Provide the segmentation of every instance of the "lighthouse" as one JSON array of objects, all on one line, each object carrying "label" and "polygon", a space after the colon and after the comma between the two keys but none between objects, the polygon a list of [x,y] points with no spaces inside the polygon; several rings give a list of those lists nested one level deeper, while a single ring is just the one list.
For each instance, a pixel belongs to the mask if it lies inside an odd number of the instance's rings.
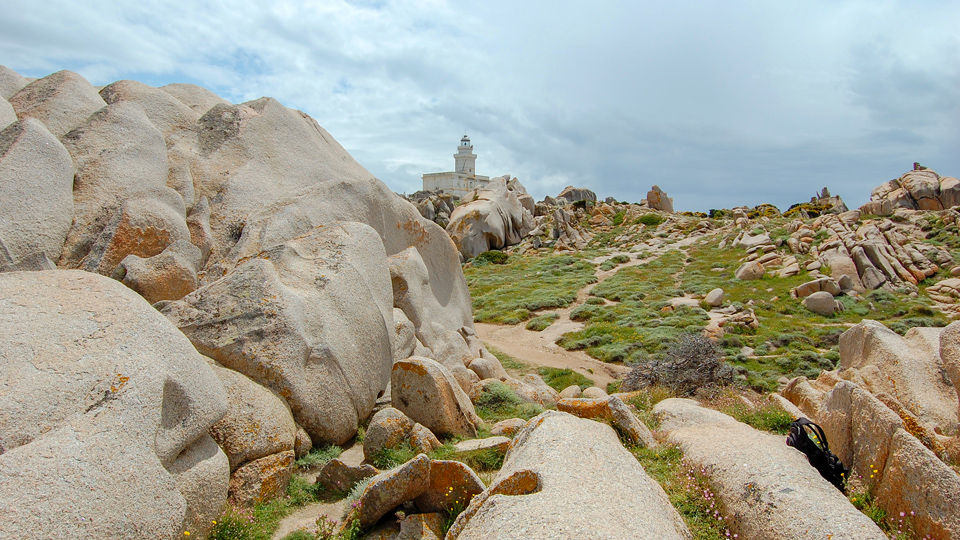
[{"label": "lighthouse", "polygon": [[422,176],[424,191],[437,191],[451,194],[461,198],[474,189],[485,187],[489,181],[489,177],[476,175],[476,156],[473,152],[474,147],[469,137],[465,134],[461,139],[457,147],[457,151],[454,155],[455,163],[454,171],[435,173],[427,173]]}]

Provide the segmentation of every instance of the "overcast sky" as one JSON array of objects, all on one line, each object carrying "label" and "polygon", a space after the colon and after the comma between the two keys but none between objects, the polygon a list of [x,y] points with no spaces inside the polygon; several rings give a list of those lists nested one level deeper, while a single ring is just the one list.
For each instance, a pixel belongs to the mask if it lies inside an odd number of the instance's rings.
[{"label": "overcast sky", "polygon": [[189,1],[6,0],[0,10],[0,63],[34,78],[67,68],[78,72],[97,85],[130,78],[158,86],[176,81],[204,85],[234,103],[269,95],[316,118],[358,161],[398,193],[419,190],[423,173],[452,170],[455,148],[465,131],[474,142],[478,174],[517,176],[538,200],[569,185],[591,188],[600,196],[638,202],[654,183],[669,193],[679,211],[774,203],[783,210],[826,185],[852,208],[868,201],[870,188],[906,172],[916,160],[945,176],[960,176],[960,2],[820,1],[742,1],[672,2],[552,0],[546,1],[343,0],[251,2],[243,0]]}]

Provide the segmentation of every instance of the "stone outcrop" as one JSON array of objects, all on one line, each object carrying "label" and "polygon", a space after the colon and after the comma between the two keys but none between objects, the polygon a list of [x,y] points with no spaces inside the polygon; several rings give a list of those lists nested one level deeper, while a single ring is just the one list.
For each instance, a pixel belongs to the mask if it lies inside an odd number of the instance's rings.
[{"label": "stone outcrop", "polygon": [[441,443],[429,429],[413,421],[397,409],[388,407],[377,412],[373,417],[365,433],[363,444],[363,451],[365,460],[370,461],[382,450],[396,448],[407,441],[416,452],[425,453],[432,451],[440,447]]},{"label": "stone outcrop", "polygon": [[83,77],[71,71],[63,70],[29,83],[8,99],[20,119],[34,118],[42,122],[55,137],[61,137],[81,124],[95,112],[106,106],[95,88]]},{"label": "stone outcrop", "polygon": [[859,479],[865,489],[874,494],[876,503],[892,517],[901,513],[907,516],[916,534],[937,538],[955,538],[960,532],[960,517],[951,501],[960,496],[960,476],[917,439],[900,417],[869,392],[848,381],[842,381],[832,388],[820,412],[820,421],[831,447],[840,459],[851,468],[851,476]]},{"label": "stone outcrop", "polygon": [[350,492],[356,484],[379,473],[376,468],[368,464],[362,464],[357,467],[351,467],[339,459],[335,458],[325,464],[318,475],[316,482],[331,492],[345,494]]},{"label": "stone outcrop", "polygon": [[238,372],[214,365],[214,370],[227,392],[230,405],[226,415],[210,429],[211,434],[228,455],[232,470],[249,461],[271,454],[293,449],[297,429],[288,406],[282,398]]},{"label": "stone outcrop", "polygon": [[471,258],[491,249],[499,249],[519,243],[534,227],[533,215],[522,203],[521,198],[530,196],[524,192],[509,187],[506,178],[492,179],[486,187],[469,193],[465,196],[461,205],[454,210],[446,230],[464,258]]},{"label": "stone outcrop", "polygon": [[812,293],[802,300],[802,304],[810,311],[823,316],[830,316],[843,309],[843,304],[836,300],[831,292],[825,291],[819,291]]},{"label": "stone outcrop", "polygon": [[[672,507],[662,488],[650,478],[636,460],[620,443],[612,428],[604,424],[554,411],[548,411],[531,420],[517,436],[505,459],[503,467],[486,490],[472,499],[466,510],[456,520],[446,537],[451,540],[462,540],[498,537],[535,539],[556,537],[558,526],[562,526],[564,535],[571,538],[680,539],[689,535],[682,519]],[[618,485],[618,490],[609,490],[610,485]]]},{"label": "stone outcrop", "polygon": [[553,202],[557,205],[573,204],[581,201],[593,203],[597,202],[597,195],[592,191],[585,188],[579,188],[572,186],[568,186],[564,188]]},{"label": "stone outcrop", "polygon": [[762,278],[765,273],[765,269],[763,265],[755,261],[750,261],[742,264],[735,272],[735,277],[740,280],[747,281],[756,280]]},{"label": "stone outcrop", "polygon": [[652,209],[670,213],[674,213],[673,204],[673,199],[667,196],[666,192],[663,191],[655,184],[647,194],[646,201],[648,206]]},{"label": "stone outcrop", "polygon": [[775,540],[821,538],[882,539],[887,537],[868,517],[858,511],[839,490],[822,478],[808,462],[805,455],[784,444],[783,437],[758,431],[722,413],[701,406],[693,400],[673,398],[657,403],[653,411],[661,420],[660,430],[683,449],[684,456],[706,472],[716,490],[733,531],[745,538]]},{"label": "stone outcrop", "polygon": [[841,219],[837,216],[830,215],[817,218],[811,228],[828,232],[829,236],[821,242],[814,254],[825,265],[831,267],[831,276],[839,282],[845,274],[850,280],[854,290],[875,289],[885,286],[914,286],[920,281],[936,273],[942,264],[952,264],[952,257],[944,250],[922,242],[922,238],[915,237],[914,225],[904,224],[900,225],[890,220],[868,220],[859,225]]},{"label": "stone outcrop", "polygon": [[943,330],[938,328],[912,328],[903,338],[877,321],[865,320],[840,335],[839,344],[840,351],[839,376],[845,379],[860,379],[873,394],[889,394],[931,428],[938,427],[945,432],[954,433],[958,422],[957,411],[958,400],[956,387],[944,378],[945,364],[940,355],[941,345],[940,336]]},{"label": "stone outcrop", "polygon": [[41,530],[44,536],[73,539],[109,536],[113,538],[182,538],[185,530],[203,537],[226,499],[229,465],[227,457],[206,433],[227,411],[227,396],[215,374],[180,332],[135,293],[109,278],[78,271],[0,273],[0,364],[5,365],[0,411],[0,537],[32,538]]},{"label": "stone outcrop", "polygon": [[899,178],[882,184],[871,191],[870,207],[863,210],[867,213],[873,211],[878,215],[890,215],[877,212],[882,212],[881,204],[889,203],[891,209],[902,208],[913,210],[940,210],[952,207],[960,203],[960,182],[956,178],[942,177],[935,172],[924,167],[916,166],[913,170],[906,173]]},{"label": "stone outcrop", "polygon": [[[294,451],[301,455],[312,446],[348,440],[386,387],[395,353],[392,337],[404,335],[403,356],[422,353],[445,364],[465,386],[479,379],[467,365],[481,358],[476,368],[491,376],[502,374],[474,334],[469,295],[459,264],[459,255],[442,228],[427,220],[350,157],[314,120],[267,97],[234,106],[198,86],[175,84],[158,89],[133,81],[118,81],[99,90],[68,70],[33,81],[0,67],[0,271],[74,268],[111,276],[166,312],[205,354],[258,384],[242,397],[231,393],[231,405],[241,405],[268,389],[280,395],[272,404],[288,408],[299,423],[291,450],[288,429],[278,441],[254,441],[257,451],[231,449],[232,463],[218,450],[221,472],[234,465],[234,491],[249,501],[283,491]],[[208,437],[169,468],[181,497],[209,499],[215,491],[219,500],[208,500],[199,514],[194,504],[167,504],[177,525],[197,523],[200,536],[226,499],[227,475],[215,482],[205,478],[216,443]],[[219,434],[226,447],[245,436],[228,427]],[[532,212],[533,200],[511,181],[521,207]],[[85,536],[111,536],[110,527],[86,530]],[[137,528],[146,536],[162,538],[166,534],[146,527]],[[263,437],[280,436],[272,423]],[[176,490],[156,488],[175,499]]]}]

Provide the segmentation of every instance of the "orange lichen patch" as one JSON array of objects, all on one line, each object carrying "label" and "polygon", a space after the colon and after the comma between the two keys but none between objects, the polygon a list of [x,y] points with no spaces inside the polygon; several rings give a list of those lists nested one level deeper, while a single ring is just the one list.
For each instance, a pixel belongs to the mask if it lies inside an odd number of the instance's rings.
[{"label": "orange lichen patch", "polygon": [[171,236],[169,231],[153,227],[139,228],[130,224],[125,215],[123,220],[118,226],[98,265],[98,271],[103,274],[109,275],[126,256],[132,254],[144,258],[152,257],[162,252],[171,242]]},{"label": "orange lichen patch", "polygon": [[399,361],[394,364],[393,370],[397,370],[400,369],[414,373],[421,376],[426,376],[428,372],[426,368],[418,362],[414,362],[403,360],[404,361]]},{"label": "orange lichen patch", "polygon": [[410,236],[412,246],[420,247],[428,243],[430,238],[430,235],[420,222],[421,221],[413,219],[397,224],[397,228],[406,231]]},{"label": "orange lichen patch", "polygon": [[430,490],[444,511],[449,511],[455,508],[465,508],[475,496],[483,492],[483,486],[473,479],[471,472],[467,466],[460,462],[435,460],[431,462],[430,475]]},{"label": "orange lichen patch", "polygon": [[269,501],[282,496],[285,492],[292,474],[295,455],[293,450],[287,450],[246,463],[233,473],[230,480],[229,497],[232,503],[237,506],[252,506],[257,503]]},{"label": "orange lichen patch", "polygon": [[536,472],[526,469],[522,469],[513,472],[507,477],[493,485],[488,489],[473,498],[466,510],[462,512],[450,529],[446,538],[457,538],[463,531],[469,521],[479,510],[488,499],[494,495],[515,496],[521,496],[537,492],[541,489],[539,476]]},{"label": "orange lichen patch", "polygon": [[562,398],[557,403],[557,410],[568,413],[581,418],[590,419],[595,418],[612,419],[612,414],[607,399],[601,398]]}]

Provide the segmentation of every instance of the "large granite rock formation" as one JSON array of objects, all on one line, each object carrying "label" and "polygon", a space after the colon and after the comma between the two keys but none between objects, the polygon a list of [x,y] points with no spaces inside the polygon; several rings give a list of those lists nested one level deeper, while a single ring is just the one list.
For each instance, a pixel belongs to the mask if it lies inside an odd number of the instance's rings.
[{"label": "large granite rock formation", "polygon": [[499,249],[519,243],[534,227],[532,208],[533,199],[529,196],[518,182],[503,177],[492,179],[486,187],[469,193],[463,198],[463,204],[456,208],[451,216],[447,231],[464,258],[470,258],[492,249]]}]

